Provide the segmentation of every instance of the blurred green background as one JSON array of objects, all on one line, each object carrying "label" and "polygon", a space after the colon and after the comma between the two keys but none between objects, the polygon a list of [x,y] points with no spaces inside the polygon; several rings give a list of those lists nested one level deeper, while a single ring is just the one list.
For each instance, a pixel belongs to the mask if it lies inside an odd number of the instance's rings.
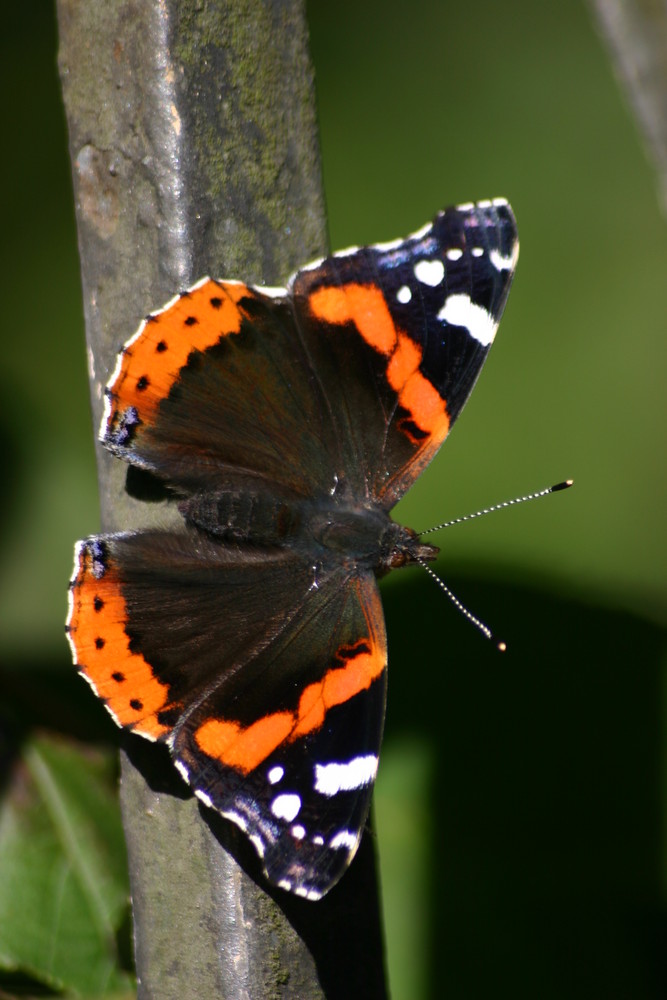
[{"label": "blurred green background", "polygon": [[[667,996],[665,657],[665,407],[667,222],[660,212],[653,175],[585,3],[538,4],[525,0],[406,4],[394,0],[308,4],[332,248],[394,238],[417,228],[447,203],[504,195],[513,203],[522,242],[517,276],[493,352],[467,410],[442,452],[396,513],[416,529],[573,476],[577,485],[568,493],[450,530],[441,537],[440,575],[509,645],[500,658],[418,571],[395,574],[384,585],[390,645],[390,702],[376,806],[393,996],[400,998],[657,998]],[[3,474],[0,562],[0,650],[4,760],[17,713],[24,733],[36,722],[80,737],[102,725],[93,698],[73,684],[62,630],[73,541],[99,527],[74,218],[65,130],[57,77],[55,15],[48,0],[25,0],[4,10],[1,50],[3,315],[0,420]],[[76,715],[73,691],[88,718]]]}]

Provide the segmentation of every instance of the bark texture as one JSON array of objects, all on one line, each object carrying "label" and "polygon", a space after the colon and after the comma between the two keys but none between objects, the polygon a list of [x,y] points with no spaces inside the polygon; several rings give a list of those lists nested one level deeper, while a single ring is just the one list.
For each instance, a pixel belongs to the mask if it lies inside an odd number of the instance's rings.
[{"label": "bark texture", "polygon": [[[301,264],[327,251],[311,67],[302,0],[107,0],[103,3],[58,0],[60,43],[59,63],[69,128],[79,238],[94,425],[99,428],[105,384],[120,346],[136,329],[142,317],[205,275],[279,285]],[[266,892],[253,877],[259,869],[253,852],[230,826],[201,807],[181,783],[162,749],[128,736],[123,754],[121,798],[129,853],[140,1000],[186,1000],[190,998],[256,998],[383,997],[385,990],[373,845],[367,835],[350,873],[323,902],[315,904]],[[98,463],[103,528],[107,531],[137,528],[178,518],[165,501],[139,502],[124,465],[99,448]]]},{"label": "bark texture", "polygon": [[609,49],[616,74],[624,90],[638,123],[648,154],[656,169],[663,212],[667,214],[667,5],[661,0],[588,0]]}]

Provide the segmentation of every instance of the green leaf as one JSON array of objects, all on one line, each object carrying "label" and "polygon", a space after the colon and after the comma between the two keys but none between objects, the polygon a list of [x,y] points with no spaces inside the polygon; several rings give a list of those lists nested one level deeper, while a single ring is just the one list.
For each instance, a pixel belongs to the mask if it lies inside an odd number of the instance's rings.
[{"label": "green leaf", "polygon": [[51,987],[76,996],[99,997],[129,992],[131,978],[119,968],[117,935],[127,911],[129,894],[122,826],[108,762],[101,754],[82,753],[64,742],[43,738],[27,742],[22,759],[14,770],[0,812],[0,970],[24,973]]}]

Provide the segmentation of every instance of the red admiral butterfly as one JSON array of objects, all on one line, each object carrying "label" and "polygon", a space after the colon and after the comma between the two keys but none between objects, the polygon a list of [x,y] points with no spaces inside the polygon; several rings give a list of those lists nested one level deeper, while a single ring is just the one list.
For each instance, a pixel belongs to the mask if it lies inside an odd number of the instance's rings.
[{"label": "red admiral butterfly", "polygon": [[450,208],[408,239],[339,253],[302,268],[280,290],[206,278],[148,317],[122,351],[109,383],[100,439],[115,455],[160,477],[177,497],[183,523],[181,531],[151,530],[91,537],[77,544],[67,629],[75,662],[118,724],[148,739],[166,743],[181,774],[203,802],[240,826],[255,847],[272,884],[314,900],[334,886],[354,857],[368,813],[383,729],[387,662],[385,628],[376,578],[398,566],[435,557],[438,550],[390,519],[389,512],[435,455],[473,388],[489,349],[509,291],[518,252],[516,225],[508,202],[498,199]]}]

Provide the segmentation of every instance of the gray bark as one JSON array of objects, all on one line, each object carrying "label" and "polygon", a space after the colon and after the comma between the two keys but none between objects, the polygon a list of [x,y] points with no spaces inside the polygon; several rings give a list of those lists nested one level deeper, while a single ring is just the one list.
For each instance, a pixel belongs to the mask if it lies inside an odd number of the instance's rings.
[{"label": "gray bark", "polygon": [[[253,283],[281,284],[296,267],[326,251],[325,222],[307,34],[302,0],[58,0],[60,43],[59,62],[70,137],[95,429],[100,425],[104,387],[119,347],[134,332],[143,316],[204,275],[241,278]],[[128,847],[140,998],[160,1000],[225,997],[383,997],[385,990],[373,846],[367,835],[351,871],[322,903],[311,903],[278,893],[269,895],[252,877],[259,870],[253,853],[231,827],[196,803],[158,748],[128,736],[122,758],[122,807]],[[126,491],[127,468],[98,447],[98,467],[103,527],[105,531],[137,528],[178,518],[165,502],[139,502]]]},{"label": "gray bark", "polygon": [[667,213],[667,4],[662,0],[589,0],[609,49],[616,74],[624,90],[638,123],[649,157],[653,162],[658,175],[658,183],[663,212]]}]

